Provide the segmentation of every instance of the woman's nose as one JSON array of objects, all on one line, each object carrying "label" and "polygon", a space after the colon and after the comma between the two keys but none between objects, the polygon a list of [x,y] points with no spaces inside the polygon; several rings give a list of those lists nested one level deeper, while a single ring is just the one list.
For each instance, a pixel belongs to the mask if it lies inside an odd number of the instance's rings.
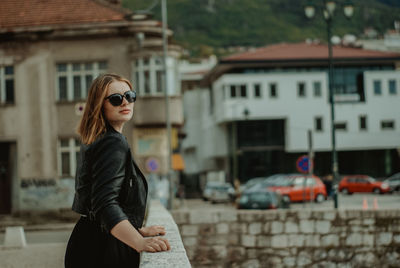
[{"label": "woman's nose", "polygon": [[123,102],[122,100],[121,106],[125,106],[126,105],[130,103],[127,101],[125,97],[123,97]]}]

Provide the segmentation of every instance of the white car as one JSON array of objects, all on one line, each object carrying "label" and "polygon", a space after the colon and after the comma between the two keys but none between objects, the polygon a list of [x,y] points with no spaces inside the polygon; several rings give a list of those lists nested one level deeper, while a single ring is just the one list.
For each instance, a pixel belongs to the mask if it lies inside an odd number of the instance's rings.
[{"label": "white car", "polygon": [[207,182],[207,183],[203,192],[203,200],[209,200],[213,203],[220,202],[227,202],[232,201],[235,195],[235,191],[231,184],[230,183],[220,182]]}]

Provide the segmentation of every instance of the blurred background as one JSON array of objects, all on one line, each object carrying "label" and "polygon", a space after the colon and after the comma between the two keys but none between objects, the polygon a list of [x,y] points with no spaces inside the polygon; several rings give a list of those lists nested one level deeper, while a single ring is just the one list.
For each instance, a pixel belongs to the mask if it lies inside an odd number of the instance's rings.
[{"label": "blurred background", "polygon": [[[172,198],[208,198],[205,193],[207,183],[215,184],[231,199],[236,199],[251,179],[260,178],[262,183],[273,175],[281,179],[269,180],[263,187],[277,193],[287,201],[294,201],[287,188],[301,187],[301,200],[327,199],[336,195],[336,189],[350,193],[359,191],[392,192],[398,190],[398,179],[381,182],[400,171],[400,2],[395,0],[331,1],[248,0],[145,1],[139,0],[64,0],[44,1],[2,0],[0,13],[0,215],[30,211],[69,210],[73,199],[75,170],[79,155],[80,142],[75,130],[83,110],[91,81],[101,73],[111,72],[120,74],[131,80],[138,94],[133,120],[125,125],[124,131],[136,160],[149,180],[151,196],[159,199],[169,208],[173,207]],[[360,190],[338,185],[343,178],[348,179],[350,175],[369,186]],[[311,186],[321,183],[323,190],[319,192]]]}]

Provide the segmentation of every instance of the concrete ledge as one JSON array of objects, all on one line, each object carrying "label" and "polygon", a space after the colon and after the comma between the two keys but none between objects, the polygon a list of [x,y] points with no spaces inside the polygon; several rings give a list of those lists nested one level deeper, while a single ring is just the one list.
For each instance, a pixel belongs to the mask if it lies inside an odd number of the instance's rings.
[{"label": "concrete ledge", "polygon": [[141,254],[140,268],[165,267],[166,268],[171,267],[175,268],[177,267],[182,268],[191,267],[190,263],[185,250],[179,231],[178,227],[175,222],[171,215],[162,205],[158,200],[151,200],[149,210],[145,226],[158,225],[162,225],[166,228],[166,233],[165,238],[170,242],[171,246],[171,250],[166,252],[154,253],[149,253],[145,252]]},{"label": "concrete ledge", "polygon": [[22,248],[26,247],[26,240],[24,230],[22,226],[18,226],[14,227],[7,227],[6,230],[5,235],[4,248]]}]

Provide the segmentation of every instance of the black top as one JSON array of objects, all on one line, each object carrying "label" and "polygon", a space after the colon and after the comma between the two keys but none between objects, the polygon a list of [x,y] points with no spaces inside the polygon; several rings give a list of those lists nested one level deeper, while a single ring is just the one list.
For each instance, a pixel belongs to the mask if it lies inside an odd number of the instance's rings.
[{"label": "black top", "polygon": [[124,136],[109,126],[106,133],[101,136],[95,141],[89,145],[81,144],[80,158],[77,166],[77,170],[75,180],[75,196],[72,208],[75,212],[92,217],[97,221],[97,219],[108,232],[118,223],[123,220],[128,219],[136,229],[142,227],[145,213],[147,193],[148,189],[146,180],[144,176],[137,166],[132,157],[128,142]]}]

